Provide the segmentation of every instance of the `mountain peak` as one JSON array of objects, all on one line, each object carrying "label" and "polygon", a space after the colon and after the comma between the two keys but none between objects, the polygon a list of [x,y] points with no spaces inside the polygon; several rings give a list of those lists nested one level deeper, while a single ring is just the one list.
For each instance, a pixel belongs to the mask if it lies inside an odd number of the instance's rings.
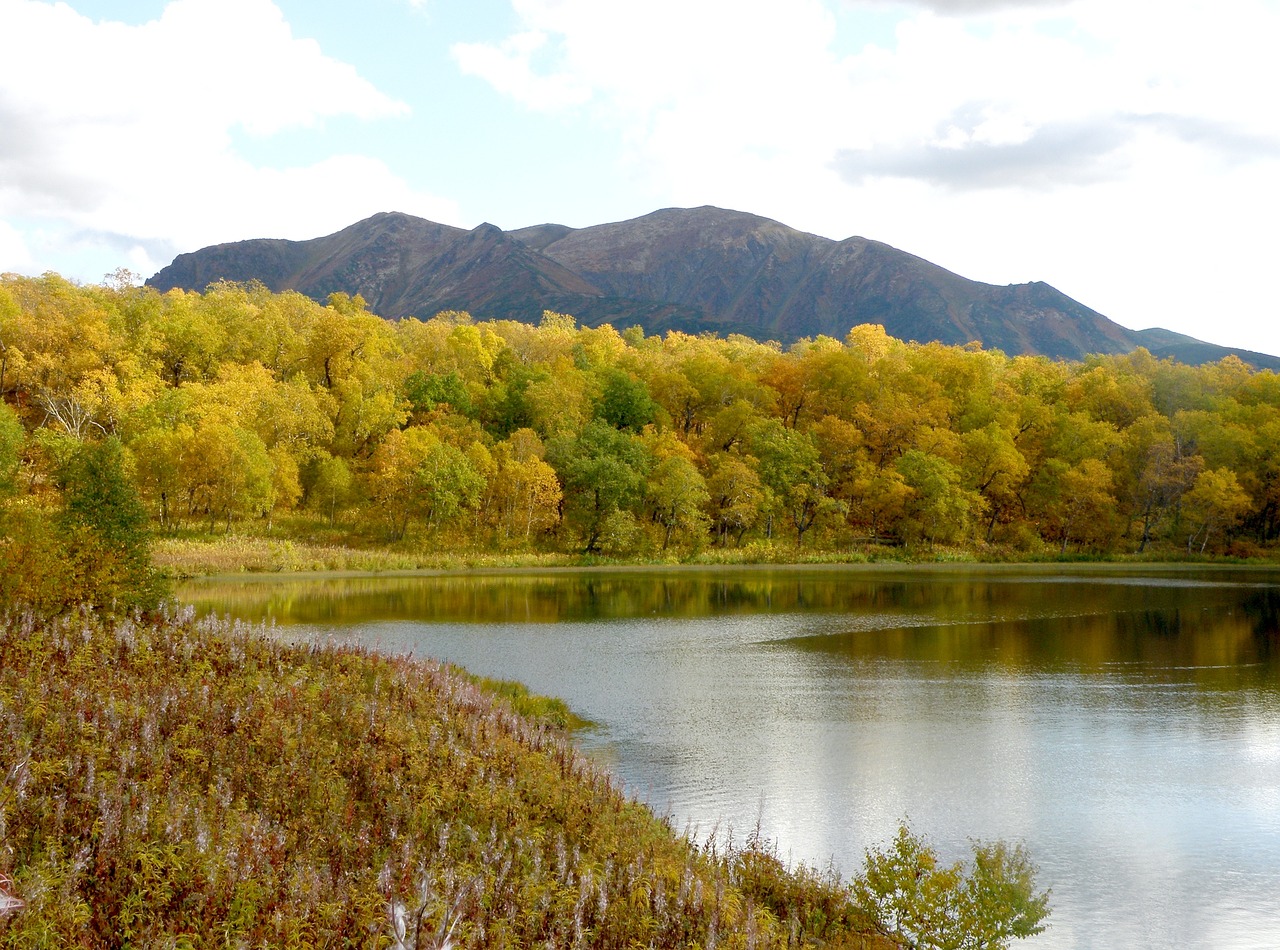
[{"label": "mountain peak", "polygon": [[260,280],[273,290],[294,289],[323,301],[333,290],[362,295],[383,317],[430,316],[442,310],[468,310],[477,317],[535,322],[546,308],[575,315],[582,325],[640,325],[649,335],[669,331],[735,333],[787,342],[820,334],[841,338],[856,324],[879,323],[895,338],[963,345],[976,339],[989,349],[1078,360],[1091,353],[1122,353],[1149,342],[1166,347],[1161,353],[1201,363],[1234,352],[1255,365],[1280,368],[1280,359],[1128,330],[1041,281],[1000,287],[970,280],[888,245],[856,236],[838,241],[796,230],[763,216],[706,205],[692,208],[664,208],[630,220],[579,228],[549,223],[506,232],[487,221],[468,231],[398,212],[380,212],[334,234],[306,241],[253,240],[217,246],[181,256],[147,282],[159,288],[201,289],[215,280]]}]

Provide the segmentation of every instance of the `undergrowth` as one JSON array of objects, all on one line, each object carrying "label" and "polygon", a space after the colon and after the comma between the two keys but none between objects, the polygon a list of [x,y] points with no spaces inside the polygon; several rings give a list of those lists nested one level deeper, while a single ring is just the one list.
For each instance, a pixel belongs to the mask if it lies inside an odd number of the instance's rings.
[{"label": "undergrowth", "polygon": [[721,835],[696,846],[622,794],[569,744],[556,721],[561,711],[529,702],[515,690],[508,703],[454,668],[351,648],[280,643],[256,630],[182,612],[155,621],[105,620],[84,612],[49,621],[12,615],[0,622],[0,887],[10,911],[0,910],[0,947],[68,947],[641,947],[881,946],[834,875],[786,868],[766,844]]}]

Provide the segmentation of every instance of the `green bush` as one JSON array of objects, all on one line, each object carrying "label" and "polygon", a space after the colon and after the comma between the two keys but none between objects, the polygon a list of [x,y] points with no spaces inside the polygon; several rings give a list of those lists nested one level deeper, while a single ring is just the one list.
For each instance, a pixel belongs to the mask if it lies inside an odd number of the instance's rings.
[{"label": "green bush", "polygon": [[61,506],[51,511],[30,498],[9,502],[0,523],[0,605],[26,606],[43,615],[52,615],[79,606],[122,612],[157,609],[167,590],[150,561],[148,520],[126,467],[124,452],[118,441],[112,438],[99,443],[83,443],[70,448],[58,471]]}]

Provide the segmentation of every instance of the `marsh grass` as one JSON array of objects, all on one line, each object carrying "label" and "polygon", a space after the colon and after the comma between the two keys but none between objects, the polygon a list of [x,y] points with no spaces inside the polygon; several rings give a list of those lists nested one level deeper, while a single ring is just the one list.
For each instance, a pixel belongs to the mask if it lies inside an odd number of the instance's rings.
[{"label": "marsh grass", "polygon": [[394,571],[567,566],[579,563],[579,559],[569,555],[541,554],[498,554],[476,551],[402,550],[386,547],[357,548],[290,540],[277,540],[245,535],[228,535],[209,538],[157,538],[152,545],[152,562],[161,573],[171,578],[248,573],[291,573],[337,571],[386,572]]},{"label": "marsh grass", "polygon": [[51,621],[12,615],[0,622],[0,870],[8,899],[23,905],[0,917],[0,947],[66,947],[671,947],[879,946],[835,875],[785,867],[765,843],[720,837],[695,845],[621,793],[565,739],[562,710],[502,684],[482,684],[450,667],[343,647],[282,643],[256,629],[195,616],[188,610],[153,621],[105,620],[86,612]]},{"label": "marsh grass", "polygon": [[705,549],[695,554],[642,557],[628,557],[542,552],[491,552],[476,550],[421,549],[380,546],[357,547],[233,534],[227,535],[156,538],[152,545],[152,562],[160,573],[169,578],[252,573],[373,572],[574,567],[615,566],[664,566],[675,565],[734,566],[764,564],[837,564],[883,562],[924,562],[957,559],[953,551],[911,551],[901,548],[874,546],[839,552],[798,550],[793,545],[756,543],[730,549]]}]

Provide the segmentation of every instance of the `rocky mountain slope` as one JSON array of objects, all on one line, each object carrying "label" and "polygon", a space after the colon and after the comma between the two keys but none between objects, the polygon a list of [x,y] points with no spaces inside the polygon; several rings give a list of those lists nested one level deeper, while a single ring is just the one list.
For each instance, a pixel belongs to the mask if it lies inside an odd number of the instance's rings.
[{"label": "rocky mountain slope", "polygon": [[446,309],[468,310],[478,318],[536,321],[545,308],[570,313],[585,325],[641,326],[649,334],[667,331],[734,333],[786,342],[820,333],[841,338],[857,323],[881,323],[895,338],[956,344],[979,341],[987,348],[1076,360],[1090,353],[1121,353],[1143,345],[1156,354],[1198,364],[1233,352],[1255,365],[1280,369],[1280,359],[1208,344],[1167,331],[1130,331],[1044,283],[994,286],[969,280],[901,250],[857,236],[839,242],[796,230],[763,217],[710,207],[660,210],[632,220],[579,229],[550,224],[505,232],[489,223],[467,231],[399,213],[381,213],[331,235],[301,242],[259,239],[214,246],[180,256],[147,282],[159,288],[201,289],[216,280],[259,280],[273,290],[293,289],[321,300],[334,290],[361,294],[374,312],[388,318],[427,317]]}]

